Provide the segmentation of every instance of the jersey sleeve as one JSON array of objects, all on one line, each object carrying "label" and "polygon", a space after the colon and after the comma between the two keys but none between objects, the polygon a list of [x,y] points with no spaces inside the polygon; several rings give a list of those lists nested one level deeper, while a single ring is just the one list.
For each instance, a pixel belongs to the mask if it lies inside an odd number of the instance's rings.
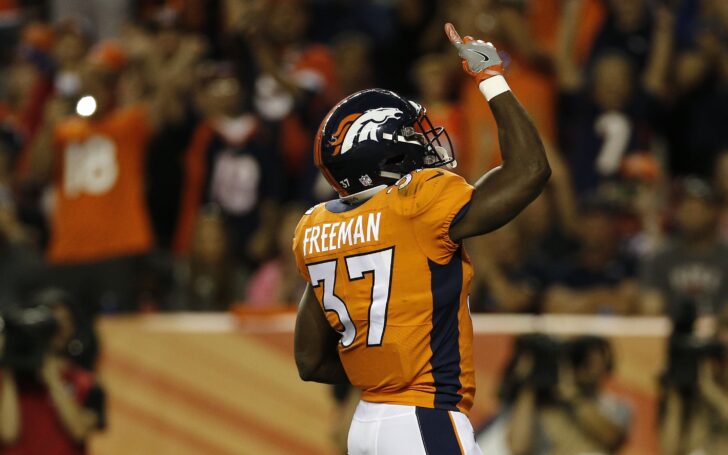
[{"label": "jersey sleeve", "polygon": [[411,180],[405,187],[400,183],[399,190],[403,204],[403,209],[410,219],[413,231],[421,248],[430,259],[439,264],[447,263],[459,247],[449,236],[450,227],[454,221],[466,211],[471,199],[474,188],[458,175],[442,169],[427,169],[412,174]]}]

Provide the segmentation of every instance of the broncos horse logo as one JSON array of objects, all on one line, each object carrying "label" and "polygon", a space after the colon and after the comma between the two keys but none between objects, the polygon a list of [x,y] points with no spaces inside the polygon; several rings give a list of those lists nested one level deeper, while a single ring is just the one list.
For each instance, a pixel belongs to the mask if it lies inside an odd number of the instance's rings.
[{"label": "broncos horse logo", "polygon": [[394,108],[379,108],[369,110],[361,114],[357,113],[349,115],[343,118],[334,134],[332,144],[334,148],[333,156],[346,153],[353,145],[358,136],[358,142],[369,140],[377,141],[376,132],[378,127],[391,119],[398,119],[403,114],[401,110]]}]

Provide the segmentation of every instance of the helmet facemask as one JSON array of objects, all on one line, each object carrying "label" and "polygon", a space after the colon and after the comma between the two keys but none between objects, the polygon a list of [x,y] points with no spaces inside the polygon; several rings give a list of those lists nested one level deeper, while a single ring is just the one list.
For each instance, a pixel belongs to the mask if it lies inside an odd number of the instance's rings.
[{"label": "helmet facemask", "polygon": [[447,167],[452,169],[457,166],[450,137],[443,126],[434,127],[427,116],[424,107],[417,106],[419,110],[419,115],[413,126],[403,126],[396,135],[385,134],[383,138],[391,140],[395,144],[402,146],[406,144],[402,154],[383,162],[381,175],[387,177],[398,178],[416,169],[425,168]]}]

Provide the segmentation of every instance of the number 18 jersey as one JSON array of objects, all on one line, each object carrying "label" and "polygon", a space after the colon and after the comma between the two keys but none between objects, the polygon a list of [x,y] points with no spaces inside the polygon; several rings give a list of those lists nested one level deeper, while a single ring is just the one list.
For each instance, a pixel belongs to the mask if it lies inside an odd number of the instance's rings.
[{"label": "number 18 jersey", "polygon": [[296,228],[293,249],[300,272],[312,286],[330,324],[340,334],[339,355],[351,383],[363,391],[362,399],[370,402],[408,405],[468,412],[472,405],[475,389],[472,355],[472,325],[469,312],[468,291],[472,273],[471,264],[461,244],[453,242],[449,236],[450,224],[466,209],[474,188],[458,175],[439,169],[425,169],[408,174],[398,182],[356,206],[336,200],[320,204],[307,211]]},{"label": "number 18 jersey", "polygon": [[145,197],[145,157],[149,138],[151,133],[146,108],[137,105],[118,109],[98,119],[91,119],[74,116],[60,122],[54,132],[54,172],[55,206],[51,220],[51,235],[48,252],[49,261],[56,264],[63,263],[95,262],[115,257],[141,254],[150,250],[154,244]]}]

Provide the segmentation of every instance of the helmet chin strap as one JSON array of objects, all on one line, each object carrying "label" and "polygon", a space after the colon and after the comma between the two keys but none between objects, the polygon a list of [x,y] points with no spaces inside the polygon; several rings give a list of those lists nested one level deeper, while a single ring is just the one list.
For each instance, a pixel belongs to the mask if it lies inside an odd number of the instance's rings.
[{"label": "helmet chin strap", "polygon": [[452,169],[457,167],[457,161],[451,158],[452,157],[445,148],[437,145],[433,145],[434,149],[440,158],[444,161],[451,160],[451,162],[447,163],[445,166]]},{"label": "helmet chin strap", "polygon": [[340,197],[341,201],[348,204],[355,204],[369,199],[379,192],[387,187],[387,185],[380,185],[375,187],[364,190],[345,197]]}]

